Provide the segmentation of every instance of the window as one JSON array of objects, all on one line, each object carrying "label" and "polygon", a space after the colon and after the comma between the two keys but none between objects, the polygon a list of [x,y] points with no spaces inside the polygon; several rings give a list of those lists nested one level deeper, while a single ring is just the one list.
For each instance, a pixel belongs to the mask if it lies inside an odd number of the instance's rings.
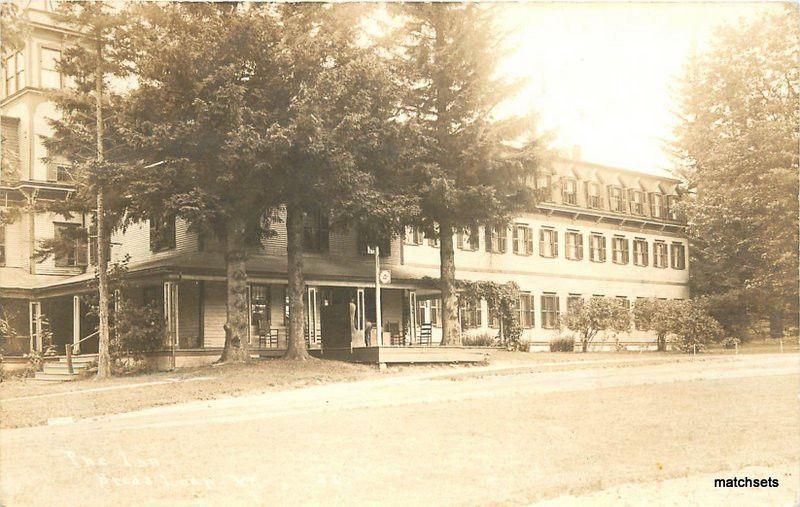
[{"label": "window", "polygon": [[649,255],[648,250],[648,244],[646,240],[640,238],[636,238],[633,242],[633,260],[635,265],[640,266],[648,266]]},{"label": "window", "polygon": [[592,233],[590,236],[590,260],[594,262],[606,262],[606,239],[604,235],[597,233]]},{"label": "window", "polygon": [[668,268],[668,258],[667,245],[665,242],[656,240],[654,243],[653,259],[653,263],[655,267],[660,268]]},{"label": "window", "polygon": [[666,217],[666,213],[664,195],[653,191],[650,195],[650,212],[652,217],[661,219]]},{"label": "window", "polygon": [[518,315],[520,326],[524,329],[529,329],[534,327],[535,319],[534,299],[532,294],[527,292],[520,292],[517,308],[518,310]]},{"label": "window", "polygon": [[159,217],[150,219],[150,250],[153,252],[159,252],[174,249],[176,245],[176,239],[175,220],[174,216],[167,216],[165,217]]},{"label": "window", "polygon": [[26,86],[25,77],[25,65],[23,53],[18,52],[5,58],[5,95],[8,96],[12,95]]},{"label": "window", "polygon": [[540,228],[540,246],[539,250],[542,257],[555,258],[558,254],[558,234],[554,229],[544,228]]},{"label": "window", "polygon": [[[357,251],[362,255],[374,255],[374,245],[370,244],[367,236],[363,230],[359,228],[357,231]],[[380,257],[387,257],[391,255],[391,238],[382,238],[377,246],[379,247],[379,253]],[[326,249],[327,251],[327,239],[325,242]],[[327,237],[327,228],[326,230],[326,239]]]},{"label": "window", "polygon": [[645,215],[644,204],[644,193],[639,190],[629,189],[628,193],[630,208],[630,213],[637,215]]},{"label": "window", "polygon": [[665,195],[665,214],[667,219],[674,221],[678,221],[679,219],[677,212],[675,208],[676,195]]},{"label": "window", "polygon": [[505,253],[507,250],[507,228],[504,226],[486,226],[485,230],[486,238],[486,251],[490,253]]},{"label": "window", "polygon": [[576,260],[582,260],[583,256],[583,236],[579,232],[573,231],[567,231],[565,234],[565,254],[567,259]]},{"label": "window", "polygon": [[626,312],[630,312],[631,306],[630,301],[627,296],[617,296],[616,299],[622,306]]},{"label": "window", "polygon": [[461,319],[461,324],[463,329],[477,328],[481,327],[482,323],[481,302],[479,301],[466,301],[460,309]]},{"label": "window", "polygon": [[440,299],[421,300],[417,300],[417,318],[418,324],[429,324],[436,327],[440,326]]},{"label": "window", "polygon": [[568,178],[564,177],[562,180],[562,201],[564,204],[577,205],[577,181],[573,178]]},{"label": "window", "polygon": [[61,51],[57,49],[42,47],[40,57],[40,87],[45,88],[62,88],[62,83],[61,74],[58,68],[58,64],[61,58]]},{"label": "window", "polygon": [[675,269],[681,270],[685,269],[686,262],[685,255],[685,246],[681,243],[673,243],[671,248],[672,268]]},{"label": "window", "polygon": [[627,238],[616,236],[612,238],[612,259],[615,264],[628,264],[629,260],[629,246]]},{"label": "window", "polygon": [[462,250],[473,251],[477,251],[479,248],[479,229],[476,225],[472,227],[461,229],[457,234],[457,247]]},{"label": "window", "polygon": [[533,251],[532,229],[528,226],[524,224],[514,224],[512,231],[512,243],[513,253],[519,255],[532,255]]},{"label": "window", "polygon": [[567,312],[573,311],[574,306],[583,300],[583,298],[581,294],[570,293],[567,298]]},{"label": "window", "polygon": [[55,244],[54,261],[56,267],[74,267],[87,265],[87,257],[88,251],[85,232],[80,224],[54,224],[56,245]]},{"label": "window", "polygon": [[429,300],[430,306],[430,323],[434,326],[438,327],[441,326],[441,300],[437,298]]},{"label": "window", "polygon": [[6,240],[5,235],[5,225],[0,224],[0,266],[5,266],[6,262],[5,249]]},{"label": "window", "polygon": [[623,189],[622,187],[610,185],[608,188],[609,202],[609,209],[612,211],[619,212],[623,213],[626,212],[626,204],[623,198]]},{"label": "window", "polygon": [[307,212],[304,217],[303,242],[304,250],[308,252],[319,253],[327,252],[329,247],[329,218],[327,214],[321,211],[317,210],[311,212]]},{"label": "window", "polygon": [[268,336],[271,325],[270,304],[270,294],[268,285],[251,285],[250,290],[250,303],[251,325],[255,333],[259,336]]},{"label": "window", "polygon": [[602,199],[600,193],[600,185],[595,182],[586,182],[587,207],[591,208],[598,209],[602,208]]},{"label": "window", "polygon": [[435,234],[428,236],[426,233],[425,236],[426,236],[428,245],[432,247],[437,248],[441,245],[440,244],[438,236],[438,226],[435,226]]},{"label": "window", "polygon": [[422,231],[419,227],[413,226],[406,226],[405,230],[404,243],[410,245],[421,245],[423,237]]},{"label": "window", "polygon": [[559,303],[558,296],[553,293],[546,293],[541,295],[541,310],[542,328],[547,329],[554,329],[558,328],[559,316]]}]

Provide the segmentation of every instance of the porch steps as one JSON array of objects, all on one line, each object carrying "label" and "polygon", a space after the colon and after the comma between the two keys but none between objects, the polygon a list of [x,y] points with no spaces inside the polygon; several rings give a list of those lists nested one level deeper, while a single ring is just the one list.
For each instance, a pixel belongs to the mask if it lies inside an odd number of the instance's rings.
[{"label": "porch steps", "polygon": [[43,381],[71,381],[94,369],[96,365],[97,355],[93,354],[72,356],[73,373],[70,373],[65,356],[61,356],[57,362],[46,362],[43,366],[43,371],[35,373],[35,379]]}]

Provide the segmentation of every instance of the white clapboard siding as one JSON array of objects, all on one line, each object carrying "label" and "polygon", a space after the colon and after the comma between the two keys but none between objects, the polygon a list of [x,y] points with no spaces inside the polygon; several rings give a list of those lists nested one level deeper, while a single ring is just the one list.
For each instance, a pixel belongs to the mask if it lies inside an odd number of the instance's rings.
[{"label": "white clapboard siding", "polygon": [[225,303],[226,291],[225,283],[206,283],[205,287],[204,310],[204,348],[224,347],[225,335],[223,326],[226,321],[226,307]]},{"label": "white clapboard siding", "polygon": [[149,260],[166,258],[184,253],[197,252],[198,246],[197,233],[189,229],[189,225],[185,220],[178,218],[176,222],[176,248],[159,252],[151,252],[150,247],[150,235],[149,220],[133,224],[122,230],[115,231],[111,241],[115,243],[112,253],[112,259],[116,261],[122,261],[126,256],[130,256],[131,262],[140,262]]}]

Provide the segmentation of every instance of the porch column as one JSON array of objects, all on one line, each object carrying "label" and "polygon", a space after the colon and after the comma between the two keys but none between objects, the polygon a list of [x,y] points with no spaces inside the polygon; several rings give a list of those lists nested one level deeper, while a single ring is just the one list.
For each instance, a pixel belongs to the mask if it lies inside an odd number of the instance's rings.
[{"label": "porch column", "polygon": [[80,314],[80,297],[76,295],[73,298],[73,352],[76,354],[80,354],[80,342],[81,337]]},{"label": "porch column", "polygon": [[414,344],[417,343],[417,296],[415,291],[408,291],[409,317],[409,336],[410,344]]},{"label": "porch column", "polygon": [[172,359],[174,368],[175,355],[174,353],[178,346],[179,327],[178,324],[178,284],[174,282],[164,282],[163,288],[164,294],[164,313],[167,329],[167,346],[172,350],[173,354]]},{"label": "porch column", "polygon": [[41,324],[41,303],[38,301],[29,301],[29,322],[30,342],[29,346],[31,352],[36,351],[41,351],[42,347],[41,338],[42,325]]}]

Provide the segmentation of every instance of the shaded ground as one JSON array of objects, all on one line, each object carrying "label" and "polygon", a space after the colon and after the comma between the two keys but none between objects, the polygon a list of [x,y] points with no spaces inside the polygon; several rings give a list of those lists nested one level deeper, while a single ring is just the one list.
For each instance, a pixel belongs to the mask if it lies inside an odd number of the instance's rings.
[{"label": "shaded ground", "polygon": [[88,505],[366,505],[517,505],[569,495],[581,496],[602,491],[624,491],[631,505],[667,505],[648,484],[688,477],[686,498],[704,498],[704,505],[739,505],[752,491],[719,491],[696,476],[757,466],[781,480],[781,488],[762,494],[763,505],[777,505],[779,499],[796,494],[796,480],[786,476],[787,463],[796,468],[800,447],[797,425],[797,356],[754,356],[609,368],[587,367],[572,371],[502,374],[480,378],[441,376],[426,378],[395,376],[344,384],[331,384],[259,395],[163,407],[64,426],[5,430],[0,437],[3,505],[47,505],[81,503]]},{"label": "shaded ground", "polygon": [[[283,390],[330,383],[399,376],[454,374],[479,378],[507,373],[507,369],[514,369],[513,373],[532,373],[565,369],[635,366],[640,363],[653,364],[668,362],[703,361],[718,358],[718,354],[687,355],[671,353],[634,352],[612,353],[527,353],[491,350],[489,368],[478,365],[439,365],[393,366],[386,372],[379,372],[376,367],[335,361],[315,360],[306,365],[279,360],[265,360],[246,365],[209,366],[114,378],[98,381],[91,379],[73,382],[55,383],[40,382],[29,378],[17,378],[0,382],[0,429],[45,424],[48,420],[66,417],[78,419],[198,400],[206,400]],[[760,352],[767,352],[771,344],[755,347]],[[730,359],[737,357],[730,353],[722,353]]]},{"label": "shaded ground", "polygon": [[[82,418],[99,415],[125,412],[156,406],[297,388],[312,385],[400,375],[409,375],[453,371],[476,370],[474,366],[426,365],[393,367],[382,373],[374,366],[334,361],[314,360],[307,364],[278,360],[265,360],[246,365],[230,365],[187,368],[174,371],[119,377],[98,381],[91,379],[61,383],[43,382],[28,378],[11,379],[0,383],[0,428],[6,428],[44,424],[50,419],[64,417]],[[540,354],[518,353],[497,350],[492,352],[492,365],[517,365],[521,368],[528,368],[533,364],[567,363],[568,368],[574,363],[604,361],[640,361],[640,354]],[[649,361],[686,359],[685,356],[672,358],[651,355],[643,357]]]}]

